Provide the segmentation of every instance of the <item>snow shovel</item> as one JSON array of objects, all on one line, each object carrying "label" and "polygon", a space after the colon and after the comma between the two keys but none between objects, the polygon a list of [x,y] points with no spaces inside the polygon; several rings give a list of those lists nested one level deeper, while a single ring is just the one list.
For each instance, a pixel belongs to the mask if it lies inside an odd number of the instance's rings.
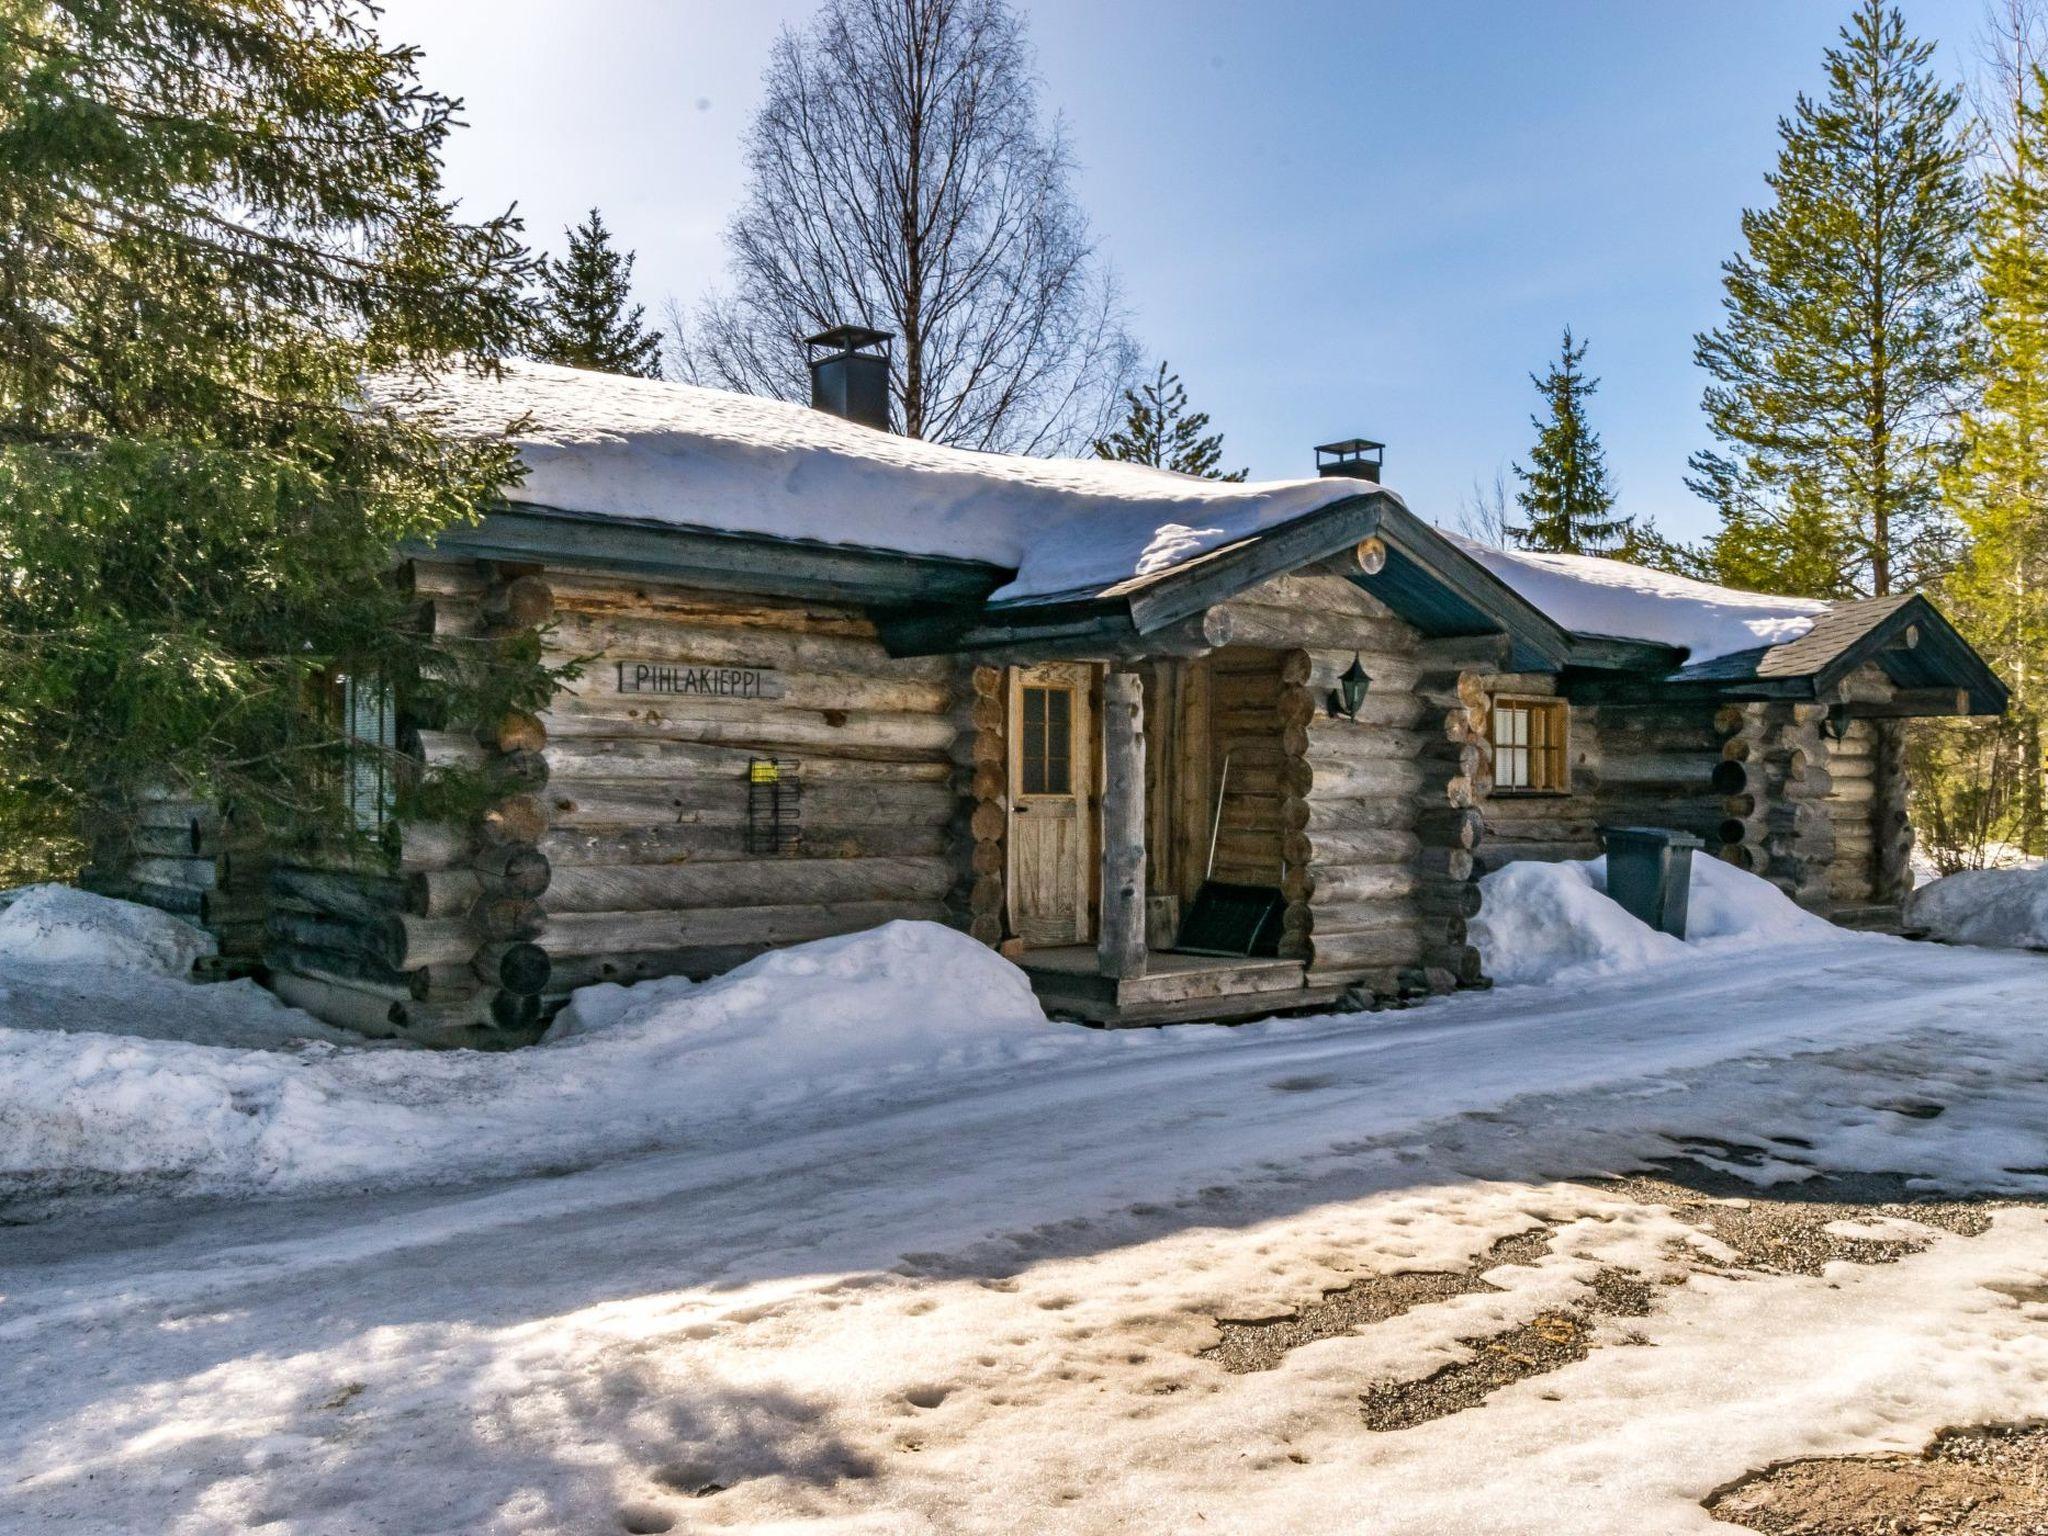
[{"label": "snow shovel", "polygon": [[1198,955],[1237,958],[1277,955],[1285,904],[1284,894],[1277,888],[1215,881],[1213,871],[1234,750],[1226,753],[1219,776],[1211,839],[1204,879],[1180,928],[1176,952]]}]

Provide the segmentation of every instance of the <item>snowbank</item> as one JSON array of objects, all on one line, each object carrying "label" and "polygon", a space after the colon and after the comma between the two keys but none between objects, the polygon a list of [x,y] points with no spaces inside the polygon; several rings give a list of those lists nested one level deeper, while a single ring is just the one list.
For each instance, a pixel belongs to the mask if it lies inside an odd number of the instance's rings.
[{"label": "snowbank", "polygon": [[[528,474],[507,499],[564,510],[989,562],[1018,571],[997,599],[1102,587],[1164,568],[1360,493],[1359,482],[1338,478],[1244,484],[1213,481],[1134,464],[972,452],[873,430],[806,406],[672,382],[643,380],[527,362],[508,362],[497,380],[456,371],[437,381],[424,404],[456,432],[495,433],[524,418],[514,438]],[[371,389],[372,397],[403,404],[401,386],[390,382]]]},{"label": "snowbank", "polygon": [[0,916],[0,959],[91,967],[175,977],[189,976],[195,960],[216,950],[210,933],[153,908],[108,898],[59,884],[27,887]]},{"label": "snowbank", "polygon": [[1606,895],[1606,861],[1515,862],[1482,879],[1483,909],[1471,926],[1472,942],[1480,948],[1488,975],[1503,985],[1579,980],[1652,968],[1738,945],[1748,947],[1849,937],[1824,920],[1802,909],[1770,883],[1719,860],[1697,855],[1692,859],[1687,940],[1681,941],[1642,923]]},{"label": "snowbank", "polygon": [[1704,662],[1741,651],[1787,643],[1806,633],[1830,605],[1822,601],[1760,594],[1719,586],[1606,558],[1501,550],[1448,532],[1444,535],[1522,597],[1564,627],[1578,633],[1648,641],[1685,649],[1688,663]]},{"label": "snowbank", "polygon": [[1967,871],[1941,878],[1914,890],[1905,908],[1905,926],[1950,943],[2048,951],[2048,865]]},{"label": "snowbank", "polygon": [[[1076,1050],[1120,1049],[1098,1032],[1049,1025],[1021,972],[980,943],[935,923],[895,923],[876,930],[774,952],[715,980],[598,987],[581,992],[545,1043],[514,1053],[343,1050],[318,1041],[290,1051],[0,1028],[0,1182],[34,1194],[141,1179],[195,1193],[244,1193],[477,1179],[563,1167],[692,1139],[710,1126],[825,1101],[892,1103],[948,1077]],[[202,998],[228,989],[179,984],[180,991]]]}]

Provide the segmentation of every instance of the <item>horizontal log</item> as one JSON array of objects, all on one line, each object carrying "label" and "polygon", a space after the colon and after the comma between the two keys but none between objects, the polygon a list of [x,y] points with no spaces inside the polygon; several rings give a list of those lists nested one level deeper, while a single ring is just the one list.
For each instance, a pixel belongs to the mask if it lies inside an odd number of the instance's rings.
[{"label": "horizontal log", "polygon": [[1421,887],[1422,879],[1416,870],[1402,866],[1378,865],[1340,865],[1336,866],[1312,866],[1308,872],[1312,885],[1311,905],[1329,906],[1398,900],[1411,896]]},{"label": "horizontal log", "polygon": [[1645,781],[1695,785],[1704,790],[1714,781],[1720,762],[1732,759],[1719,759],[1712,753],[1656,752],[1629,753],[1613,751],[1604,743],[1597,764],[1598,779],[1604,786]]},{"label": "horizontal log", "polygon": [[1278,821],[1287,829],[1308,829],[1312,834],[1325,830],[1356,830],[1412,827],[1418,810],[1412,802],[1402,797],[1372,796],[1345,799],[1330,794],[1311,797],[1291,796],[1281,800]]},{"label": "horizontal log", "polygon": [[1325,865],[1367,864],[1403,865],[1415,858],[1424,846],[1417,833],[1401,827],[1376,828],[1328,828],[1303,835],[1309,851],[1301,862],[1313,861]]},{"label": "horizontal log", "polygon": [[1304,954],[1312,948],[1311,938],[1386,932],[1419,932],[1423,920],[1413,902],[1406,898],[1340,904],[1330,903],[1303,904],[1302,910],[1306,915],[1299,929]]},{"label": "horizontal log", "polygon": [[274,940],[265,947],[264,962],[273,976],[286,972],[346,986],[394,1002],[408,1000],[414,995],[410,978],[364,956],[344,952],[314,949]]},{"label": "horizontal log", "polygon": [[[663,740],[593,739],[556,740],[547,753],[552,779],[626,783],[637,781],[665,782],[683,778],[713,778],[745,783],[751,764],[764,753],[744,747],[700,744]],[[950,783],[955,768],[951,763],[929,756],[907,762],[806,754],[800,758],[806,783],[827,781]]]},{"label": "horizontal log", "polygon": [[1412,926],[1377,931],[1326,933],[1319,931],[1312,936],[1312,968],[1319,970],[1333,970],[1413,964],[1422,957],[1421,939]]},{"label": "horizontal log", "polygon": [[954,863],[942,857],[921,858],[821,860],[782,857],[741,863],[648,865],[568,866],[557,872],[546,903],[551,914],[717,907],[768,906],[849,901],[938,901],[952,888],[956,877]]},{"label": "horizontal log", "polygon": [[302,903],[319,912],[368,924],[381,924],[386,916],[402,910],[408,905],[409,889],[407,881],[352,872],[337,872],[279,864],[270,871],[270,889],[279,896]]},{"label": "horizontal log", "polygon": [[[562,779],[553,783],[547,793],[547,814],[556,826],[571,829],[691,823],[744,830],[749,820],[748,786],[740,782],[685,782],[666,787]],[[961,803],[947,783],[872,783],[806,780],[801,790],[799,826],[814,820],[835,826],[916,822],[937,826],[950,821]],[[526,841],[539,841],[539,832]]]},{"label": "horizontal log", "polygon": [[[724,667],[728,663],[705,663],[687,655],[602,658],[586,664],[581,674],[564,685],[550,703],[554,710],[617,715],[631,708],[654,708],[666,713],[700,713],[713,718],[725,715],[795,711],[856,710],[947,716],[952,713],[985,728],[1001,728],[1008,704],[1001,696],[960,695],[957,679],[949,675],[898,675],[898,665],[879,653],[857,670],[835,672],[809,668],[774,672],[773,696],[738,697],[708,693],[657,693],[634,687],[633,661],[682,668],[700,665]],[[546,658],[557,663],[571,659],[569,652],[549,651]]]},{"label": "horizontal log", "polygon": [[1312,799],[1351,800],[1365,798],[1411,798],[1423,787],[1424,775],[1421,766],[1413,761],[1383,758],[1361,758],[1345,753],[1325,752],[1320,739],[1311,745],[1310,755],[1289,767],[1286,779],[1289,791]]},{"label": "horizontal log", "polygon": [[392,962],[382,916],[372,921],[361,921],[273,905],[266,918],[268,933],[282,945],[361,957],[376,961],[380,968],[375,974],[383,976],[405,968]]},{"label": "horizontal log", "polygon": [[541,942],[552,957],[641,950],[668,950],[744,944],[787,944],[866,929],[893,920],[945,921],[945,906],[938,902],[892,902],[882,901],[760,907],[684,912],[662,911],[551,914]]},{"label": "horizontal log", "polygon": [[641,980],[671,976],[707,977],[720,974],[770,951],[775,946],[761,942],[554,957],[546,993],[557,997],[581,987],[604,983],[628,985]]},{"label": "horizontal log", "polygon": [[376,992],[344,984],[339,979],[311,977],[278,971],[270,976],[270,988],[287,1003],[331,1025],[376,1037],[387,1037],[394,1033],[400,1004]]},{"label": "horizontal log", "polygon": [[1228,617],[1232,644],[1290,649],[1340,648],[1397,657],[1412,653],[1418,633],[1399,619],[1375,617],[1359,612],[1336,612],[1304,606],[1278,606],[1233,599],[1222,607]]},{"label": "horizontal log", "polygon": [[1571,841],[1546,843],[1534,841],[1518,843],[1490,842],[1475,856],[1478,867],[1489,874],[1516,862],[1552,862],[1577,861],[1597,856],[1601,851],[1598,839],[1587,842]]},{"label": "horizontal log", "polygon": [[660,617],[619,614],[599,616],[569,607],[555,615],[552,644],[568,654],[630,660],[767,668],[786,675],[778,680],[791,685],[803,674],[821,673],[918,679],[950,684],[957,663],[950,657],[891,659],[876,639],[786,626],[792,621],[764,614],[758,623],[736,626],[683,623]]},{"label": "horizontal log", "polygon": [[848,755],[946,756],[960,729],[948,715],[830,709],[817,710],[709,709],[665,699],[608,712],[586,711],[567,698],[558,697],[548,716],[552,744],[580,737],[633,737],[750,747],[765,752],[830,749]]},{"label": "horizontal log", "polygon": [[223,882],[221,864],[217,860],[196,858],[142,856],[130,860],[129,872],[131,879],[161,886],[181,887],[197,892],[217,889]]}]

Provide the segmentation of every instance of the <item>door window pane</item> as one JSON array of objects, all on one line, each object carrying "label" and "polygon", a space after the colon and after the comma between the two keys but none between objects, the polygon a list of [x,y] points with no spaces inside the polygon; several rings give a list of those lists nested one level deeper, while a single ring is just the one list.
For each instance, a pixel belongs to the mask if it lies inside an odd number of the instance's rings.
[{"label": "door window pane", "polygon": [[1022,690],[1021,793],[1028,795],[1070,795],[1073,689],[1025,686]]}]

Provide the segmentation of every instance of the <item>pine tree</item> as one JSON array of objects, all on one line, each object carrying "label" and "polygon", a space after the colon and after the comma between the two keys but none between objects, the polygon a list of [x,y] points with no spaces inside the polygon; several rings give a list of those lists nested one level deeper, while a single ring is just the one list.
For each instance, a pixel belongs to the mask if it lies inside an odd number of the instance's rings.
[{"label": "pine tree", "polygon": [[0,28],[0,851],[6,879],[76,868],[79,816],[155,784],[242,801],[273,822],[341,816],[332,787],[344,747],[318,699],[335,672],[403,679],[424,656],[387,571],[392,548],[467,518],[515,469],[503,438],[453,441],[364,400],[362,379],[502,355],[526,329],[527,262],[512,219],[462,224],[439,191],[440,157],[456,105],[419,84],[413,50],[382,46],[357,0],[48,0],[8,7]]},{"label": "pine tree", "polygon": [[1575,343],[1569,326],[1564,330],[1559,361],[1531,380],[1547,403],[1547,414],[1530,418],[1538,434],[1527,468],[1518,463],[1512,466],[1523,487],[1515,496],[1526,521],[1506,530],[1516,543],[1527,549],[1574,554],[1616,554],[1629,542],[1632,520],[1612,515],[1616,497],[1605,465],[1604,451],[1587,418],[1586,403],[1600,383],[1582,370],[1588,343]]},{"label": "pine tree", "polygon": [[1210,418],[1206,412],[1189,412],[1187,395],[1180,379],[1163,360],[1152,380],[1123,392],[1128,411],[1123,426],[1093,444],[1099,458],[1147,464],[1205,478],[1229,481],[1244,481],[1247,470],[1221,471],[1223,434],[1207,434]]},{"label": "pine tree", "polygon": [[533,354],[542,362],[648,378],[661,377],[660,336],[644,324],[644,306],[632,303],[631,278],[635,254],[612,249],[610,232],[594,207],[585,223],[567,231],[568,253],[565,259],[548,259],[544,264],[541,326]]},{"label": "pine tree", "polygon": [[1827,91],[1817,100],[1801,94],[1791,118],[1781,119],[1771,206],[1744,212],[1744,251],[1724,264],[1724,321],[1695,340],[1695,359],[1712,377],[1703,402],[1718,447],[1694,455],[1688,485],[1719,509],[1724,523],[1710,551],[1723,580],[1828,596],[1879,595],[1937,577],[1954,551],[1939,488],[1953,457],[1952,407],[1971,377],[1969,247],[1976,198],[1957,121],[1958,99],[1928,68],[1933,46],[1908,36],[1901,15],[1878,0],[1863,0],[1826,55]]},{"label": "pine tree", "polygon": [[[1983,316],[1985,381],[1980,402],[1963,417],[1961,458],[1948,489],[1969,541],[1967,552],[1944,589],[1950,614],[2014,691],[2010,715],[1989,730],[2011,737],[2006,749],[2015,793],[2001,818],[1950,816],[1959,827],[1983,824],[1986,833],[2018,844],[2030,853],[2048,852],[2048,814],[2044,814],[2042,722],[2048,706],[2048,479],[2048,74],[2037,67],[2020,69],[2014,80],[2009,123],[1989,125],[2001,141],[2000,167],[1989,176],[1977,250]],[[1966,764],[1997,749],[1980,728],[1965,728],[1950,750],[1971,746],[1962,770],[1948,776],[1962,799],[1983,779]]]}]

